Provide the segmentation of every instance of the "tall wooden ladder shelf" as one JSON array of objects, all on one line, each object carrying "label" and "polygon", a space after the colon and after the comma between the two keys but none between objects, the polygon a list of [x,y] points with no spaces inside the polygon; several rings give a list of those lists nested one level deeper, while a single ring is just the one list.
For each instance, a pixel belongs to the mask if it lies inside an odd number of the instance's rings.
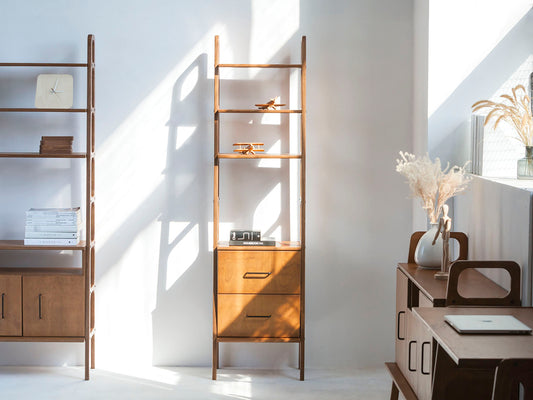
[{"label": "tall wooden ladder shelf", "polygon": [[0,240],[0,257],[3,250],[16,251],[56,251],[68,250],[81,253],[81,267],[34,267],[0,268],[0,286],[2,314],[0,318],[0,342],[76,342],[83,343],[85,347],[85,379],[89,380],[89,369],[95,367],[95,338],[94,334],[95,318],[95,245],[94,241],[95,231],[94,217],[95,207],[95,71],[95,40],[93,35],[88,35],[87,44],[87,63],[0,63],[0,67],[34,67],[46,69],[85,68],[87,73],[87,108],[52,109],[48,108],[0,108],[0,112],[19,113],[81,113],[86,115],[86,151],[67,154],[41,154],[37,152],[0,152],[0,158],[53,158],[86,159],[85,183],[86,187],[85,210],[85,233],[86,239],[73,246],[44,246],[24,245],[24,240]]},{"label": "tall wooden ladder shelf", "polygon": [[[304,380],[305,308],[305,219],[306,107],[306,36],[301,37],[301,64],[221,64],[219,54],[219,37],[215,36],[214,83],[214,222],[213,235],[214,273],[213,286],[213,345],[212,380],[216,379],[219,366],[219,343],[224,342],[258,342],[299,343],[298,365],[300,374],[300,380]],[[219,183],[221,160],[229,159],[241,162],[246,159],[295,159],[299,161],[299,236],[299,242],[281,242],[274,246],[228,246],[227,242],[219,241],[220,204],[219,191]],[[296,69],[300,70],[300,109],[220,109],[220,73],[221,68],[249,68]],[[299,147],[299,154],[270,154],[266,152],[257,154],[220,153],[220,115],[225,113],[289,113],[300,114]]]}]

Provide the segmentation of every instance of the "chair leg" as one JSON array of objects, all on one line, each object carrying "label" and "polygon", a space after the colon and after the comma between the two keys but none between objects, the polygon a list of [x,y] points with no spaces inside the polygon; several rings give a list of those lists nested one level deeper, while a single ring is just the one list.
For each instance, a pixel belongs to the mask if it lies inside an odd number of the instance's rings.
[{"label": "chair leg", "polygon": [[392,383],[391,391],[390,400],[398,400],[399,396],[399,391],[394,381]]}]

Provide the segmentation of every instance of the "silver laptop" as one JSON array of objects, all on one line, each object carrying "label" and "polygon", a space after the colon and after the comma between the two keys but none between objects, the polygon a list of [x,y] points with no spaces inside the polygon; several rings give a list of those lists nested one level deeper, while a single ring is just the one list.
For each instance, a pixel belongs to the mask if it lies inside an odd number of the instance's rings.
[{"label": "silver laptop", "polygon": [[447,323],[451,325],[454,329],[460,333],[465,333],[500,334],[531,334],[532,329],[511,315],[445,315],[444,318]]}]

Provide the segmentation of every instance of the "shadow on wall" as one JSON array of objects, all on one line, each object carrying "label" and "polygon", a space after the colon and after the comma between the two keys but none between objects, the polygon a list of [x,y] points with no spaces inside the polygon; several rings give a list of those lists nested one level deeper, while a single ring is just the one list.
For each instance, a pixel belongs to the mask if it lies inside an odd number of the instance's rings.
[{"label": "shadow on wall", "polygon": [[490,98],[528,58],[533,53],[533,9],[526,14],[498,44],[484,60],[469,75],[434,113],[428,119],[428,145],[429,153],[432,158],[437,157],[449,161],[451,165],[463,165],[466,161],[471,159],[470,150],[470,127],[471,105],[481,99]]}]

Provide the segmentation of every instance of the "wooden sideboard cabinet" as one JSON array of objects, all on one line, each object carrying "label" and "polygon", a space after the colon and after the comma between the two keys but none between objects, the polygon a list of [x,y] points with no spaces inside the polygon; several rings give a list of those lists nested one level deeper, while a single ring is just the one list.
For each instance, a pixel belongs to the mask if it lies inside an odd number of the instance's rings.
[{"label": "wooden sideboard cabinet", "polygon": [[[414,307],[444,307],[446,302],[447,281],[434,279],[435,270],[419,268],[415,263],[399,263],[396,272],[396,306],[395,359],[398,370],[402,374],[401,379],[405,378],[410,388],[420,400],[431,399],[432,393],[432,376],[436,349],[429,329],[411,312]],[[508,292],[476,270],[471,269],[463,271],[459,284],[459,291],[466,297],[504,297]],[[398,378],[393,375],[396,383]]]}]

